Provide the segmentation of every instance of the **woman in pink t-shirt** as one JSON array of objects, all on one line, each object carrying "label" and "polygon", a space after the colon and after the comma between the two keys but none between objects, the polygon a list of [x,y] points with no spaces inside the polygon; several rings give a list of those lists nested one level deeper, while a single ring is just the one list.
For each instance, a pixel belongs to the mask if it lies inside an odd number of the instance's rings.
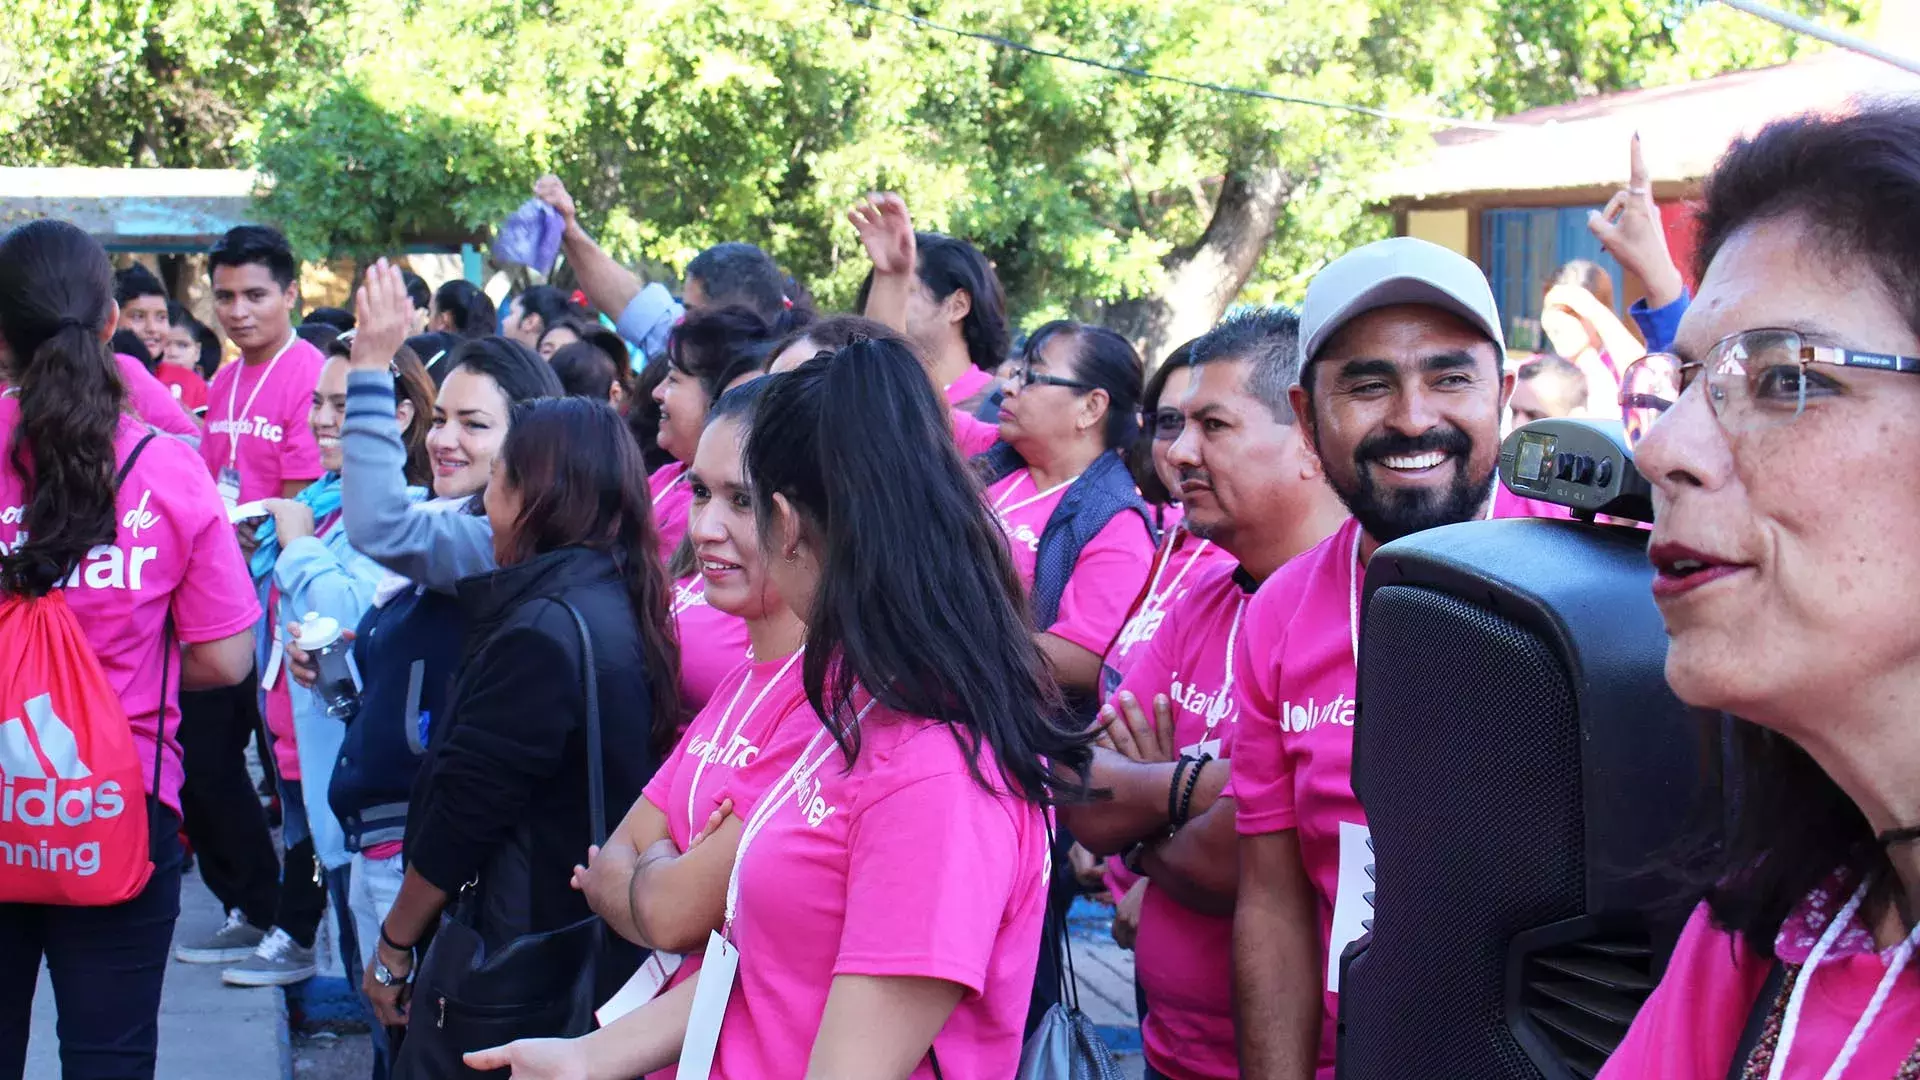
[{"label": "woman in pink t-shirt", "polygon": [[663,562],[671,561],[685,533],[691,496],[685,476],[713,402],[741,377],[761,371],[772,344],[792,327],[789,323],[771,324],[746,307],[731,306],[692,313],[672,330],[667,347],[668,370],[651,394],[661,411],[657,444],[677,460],[655,471],[649,479]]},{"label": "woman in pink t-shirt", "polygon": [[[1699,240],[1700,288],[1674,339],[1675,356],[1649,355],[1643,365],[1680,393],[1637,416],[1636,466],[1654,483],[1653,592],[1670,637],[1665,670],[1673,691],[1689,705],[1733,715],[1727,831],[1702,904],[1654,992],[1602,1074],[1610,1079],[1719,1080],[1723,1077],[1911,1079],[1920,1068],[1920,723],[1920,580],[1902,543],[1920,528],[1920,464],[1907,445],[1920,400],[1920,103],[1869,105],[1850,115],[1782,120],[1732,147],[1708,179]],[[1763,989],[1777,967],[1779,989]]]},{"label": "woman in pink t-shirt", "polygon": [[[155,433],[127,411],[127,389],[106,343],[115,320],[110,264],[98,243],[68,223],[45,220],[24,225],[0,238],[0,367],[8,386],[0,406],[0,593],[35,597],[60,590],[127,714],[144,776],[160,750],[159,775],[147,779],[147,793],[158,801],[151,829],[153,873],[142,892],[123,904],[99,909],[0,903],[0,1057],[0,1074],[20,1074],[41,956],[52,972],[63,1060],[69,1073],[152,1076],[157,1038],[156,1018],[180,889],[178,692],[238,684],[252,668],[252,628],[261,611],[214,483],[190,445]],[[162,669],[173,672],[162,691]]]},{"label": "woman in pink t-shirt", "polygon": [[1054,321],[1033,332],[1014,376],[1008,379],[998,427],[1005,444],[974,460],[986,483],[986,499],[1004,533],[1017,571],[1028,588],[1039,642],[1063,688],[1093,703],[1100,689],[1102,658],[1121,630],[1132,602],[1146,582],[1156,543],[1149,510],[1136,488],[1124,460],[1140,435],[1138,406],[1143,388],[1141,361],[1131,345],[1108,329],[1083,324]]},{"label": "woman in pink t-shirt", "polygon": [[[744,448],[757,536],[773,585],[806,615],[803,724],[777,723],[774,743],[744,769],[774,776],[744,818],[719,827],[741,830],[721,920],[699,975],[603,1030],[571,1043],[527,1042],[468,1058],[473,1067],[513,1066],[520,1076],[633,1075],[712,1053],[712,1076],[746,1079],[807,1074],[1003,1079],[1017,1070],[1044,910],[1049,863],[1043,805],[1057,785],[1041,759],[1085,765],[1086,745],[1054,723],[1053,689],[1021,615],[1017,585],[1003,545],[947,435],[944,410],[909,352],[889,343],[860,343],[770,381]],[[724,1002],[724,1008],[695,1009],[696,996]],[[738,963],[730,988],[723,980],[725,958]]]}]

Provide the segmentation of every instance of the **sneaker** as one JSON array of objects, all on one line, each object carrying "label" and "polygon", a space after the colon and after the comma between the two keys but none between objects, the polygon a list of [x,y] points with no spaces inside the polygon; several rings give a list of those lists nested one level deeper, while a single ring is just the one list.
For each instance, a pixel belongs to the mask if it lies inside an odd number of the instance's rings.
[{"label": "sneaker", "polygon": [[184,963],[203,964],[232,963],[250,958],[262,942],[266,932],[249,924],[238,909],[229,911],[225,922],[219,930],[198,942],[177,946],[174,952],[175,959]]},{"label": "sneaker", "polygon": [[276,927],[265,935],[251,957],[230,967],[222,973],[222,982],[232,986],[255,987],[285,986],[312,978],[317,972],[312,948],[302,948],[283,930]]}]

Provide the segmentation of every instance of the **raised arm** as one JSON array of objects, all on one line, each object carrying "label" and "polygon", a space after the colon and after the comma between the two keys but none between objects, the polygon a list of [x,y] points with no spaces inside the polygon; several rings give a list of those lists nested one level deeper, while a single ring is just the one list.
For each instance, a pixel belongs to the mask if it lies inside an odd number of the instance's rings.
[{"label": "raised arm", "polygon": [[346,416],[343,426],[342,515],[353,547],[387,568],[427,587],[449,593],[460,578],[494,568],[491,529],[484,518],[461,513],[438,513],[417,508],[409,499],[404,474],[407,453],[399,432],[390,364],[404,338],[411,311],[399,270],[382,260],[369,270],[357,302],[359,325],[352,348]]}]

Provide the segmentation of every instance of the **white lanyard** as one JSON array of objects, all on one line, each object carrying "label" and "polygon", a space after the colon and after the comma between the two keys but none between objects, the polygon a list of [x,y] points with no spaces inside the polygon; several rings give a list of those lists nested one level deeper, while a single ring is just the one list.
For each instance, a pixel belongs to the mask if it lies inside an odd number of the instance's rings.
[{"label": "white lanyard", "polygon": [[686,480],[688,474],[684,464],[681,470],[668,484],[663,487],[659,493],[652,496],[651,505],[656,508],[662,499],[666,498],[674,489]]},{"label": "white lanyard", "polygon": [[[1797,977],[1785,1011],[1767,1080],[1780,1080],[1795,1039],[1807,989],[1819,965],[1859,910],[1872,882],[1870,878],[1860,886],[1830,923],[1808,956]],[[1896,948],[1886,972],[1835,1059],[1824,1074],[1825,1080],[1838,1080],[1852,1060],[1920,941],[1920,926],[1916,926]]]},{"label": "white lanyard", "polygon": [[238,398],[238,386],[246,365],[243,360],[230,388],[228,419],[228,431],[230,442],[229,468],[237,468],[237,459],[239,432],[232,426],[240,420],[243,414],[250,415],[259,394],[269,380],[278,362],[300,337],[289,329],[289,338],[271,359],[239,412],[234,412]]},{"label": "white lanyard", "polygon": [[[741,867],[751,844],[789,795],[812,777],[830,756],[839,749],[837,741],[829,740],[829,745],[815,758],[808,760],[828,733],[824,725],[812,738],[783,777],[756,805],[741,836],[728,882],[721,936],[730,940],[737,909]],[[871,700],[855,717],[852,725],[857,727],[874,705]]]},{"label": "white lanyard", "polygon": [[1004,505],[1007,499],[1020,488],[1022,482],[1031,476],[1030,470],[1017,473],[1015,481],[999,496],[992,507],[1004,522],[1006,516],[1049,497],[1065,489],[1078,479],[1078,474],[1011,506]]},{"label": "white lanyard", "polygon": [[[1361,582],[1362,578],[1360,556],[1361,541],[1364,536],[1364,529],[1356,530],[1351,559],[1349,622],[1352,652],[1357,677],[1360,640],[1358,618]],[[1490,520],[1494,518],[1498,487],[1490,491],[1485,512],[1480,520]]]},{"label": "white lanyard", "polygon": [[1226,645],[1221,688],[1213,703],[1209,705],[1205,717],[1205,728],[1201,742],[1205,742],[1210,739],[1215,729],[1231,707],[1234,682],[1234,659],[1238,633],[1248,601],[1245,595],[1239,598],[1229,632]]},{"label": "white lanyard", "polygon": [[764,685],[735,725],[730,734],[726,732],[726,724],[752,680],[751,666],[718,722],[708,754],[702,755],[695,768],[687,802],[687,816],[689,835],[698,834],[701,822],[695,816],[695,805],[702,777],[711,757],[720,754],[744,728],[748,719],[763,702],[774,686],[784,680],[793,665],[804,654],[802,648],[789,655],[780,668]]},{"label": "white lanyard", "polygon": [[1164,606],[1165,601],[1176,591],[1187,573],[1210,545],[1211,541],[1201,540],[1179,572],[1163,593],[1158,589],[1159,583],[1172,559],[1179,536],[1187,532],[1183,526],[1176,526],[1167,542],[1167,555],[1156,568],[1152,579],[1148,584],[1147,593],[1142,605],[1142,611],[1152,610]]}]

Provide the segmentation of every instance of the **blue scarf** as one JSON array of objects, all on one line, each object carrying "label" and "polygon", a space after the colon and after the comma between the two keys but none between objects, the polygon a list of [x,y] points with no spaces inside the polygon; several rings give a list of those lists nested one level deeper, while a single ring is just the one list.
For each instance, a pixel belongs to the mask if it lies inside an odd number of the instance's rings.
[{"label": "blue scarf", "polygon": [[[308,486],[295,496],[295,500],[311,508],[315,519],[316,534],[322,529],[327,519],[339,511],[341,504],[341,479],[339,473],[328,473]],[[281,551],[281,546],[276,536],[276,522],[269,516],[258,525],[255,535],[259,545],[250,559],[250,571],[256,581],[271,575]]]}]

